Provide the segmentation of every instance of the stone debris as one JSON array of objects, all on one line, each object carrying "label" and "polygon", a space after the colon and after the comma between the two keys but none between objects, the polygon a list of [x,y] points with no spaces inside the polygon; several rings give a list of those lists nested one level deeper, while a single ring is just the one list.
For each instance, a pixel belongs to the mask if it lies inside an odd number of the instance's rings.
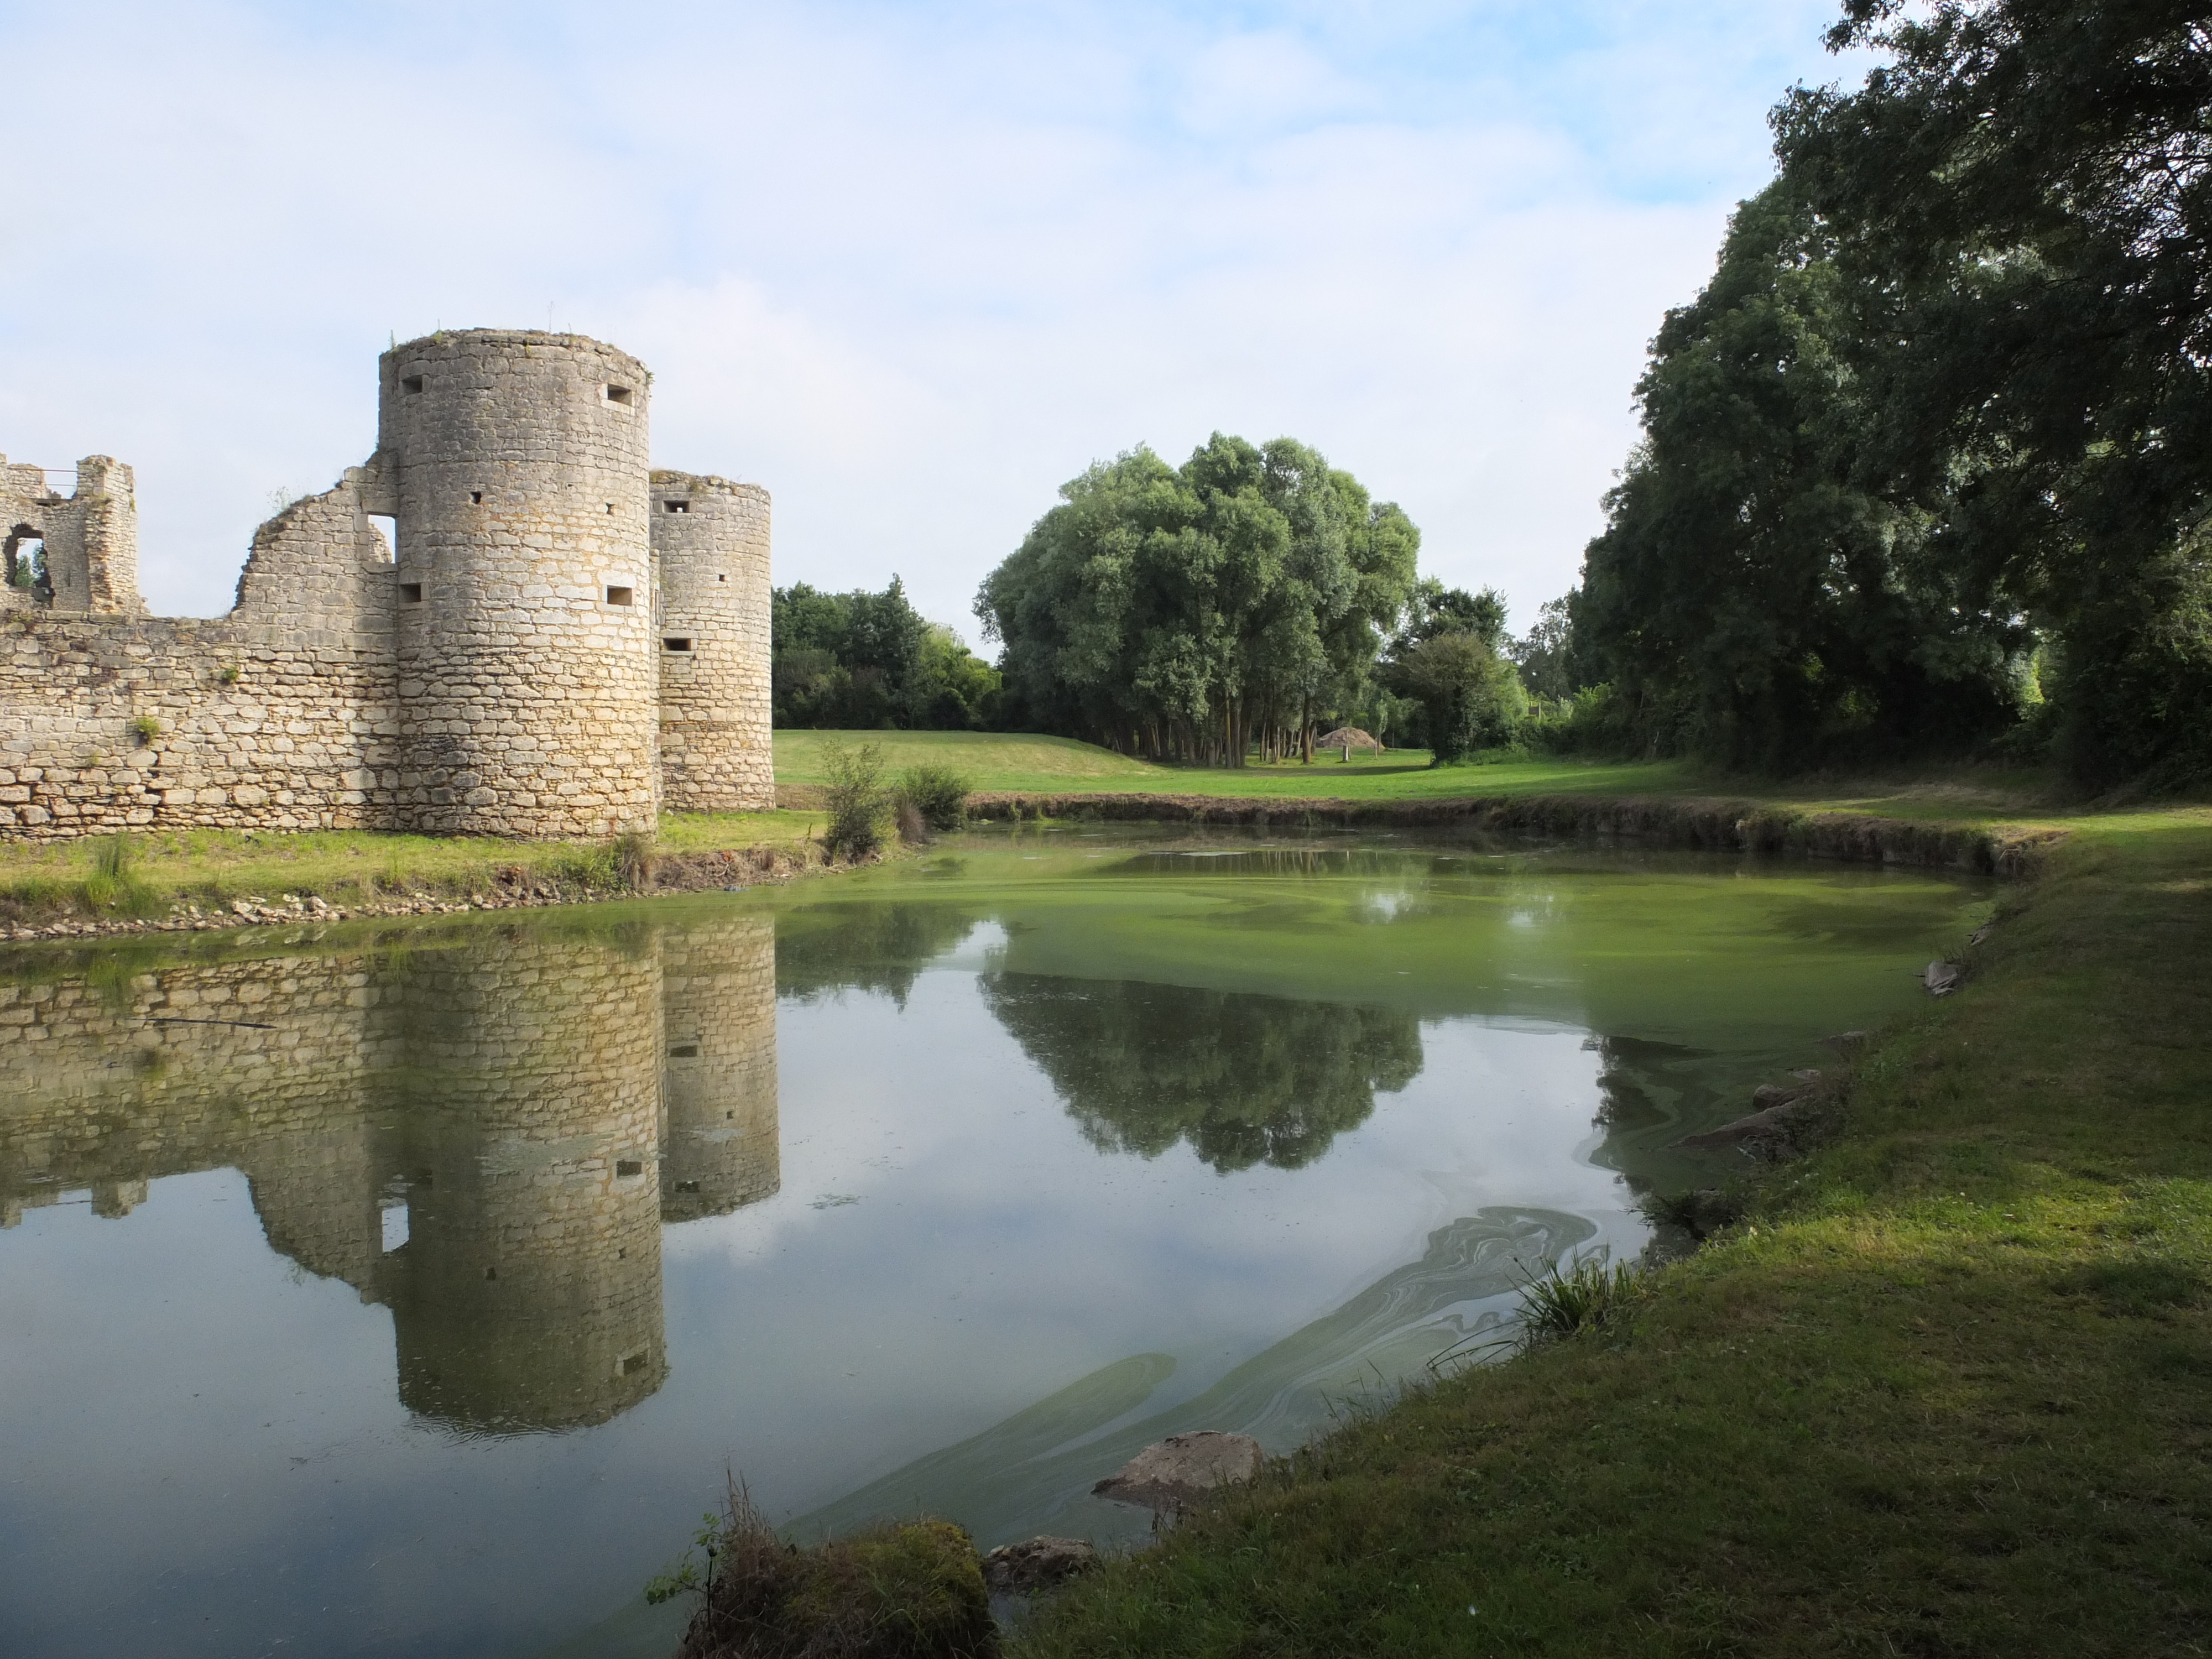
[{"label": "stone debris", "polygon": [[1962,969],[1956,964],[1943,961],[1931,961],[1923,972],[1923,985],[1931,996],[1941,997],[1949,994],[1958,988],[1962,979]]},{"label": "stone debris", "polygon": [[1027,1595],[1048,1589],[1097,1565],[1097,1551],[1088,1541],[1048,1535],[1042,1535],[994,1549],[983,1558],[982,1570],[987,1587],[995,1595]]},{"label": "stone debris", "polygon": [[1823,1044],[1845,1055],[1854,1053],[1869,1041],[1869,1034],[1863,1030],[1848,1030],[1820,1039]]},{"label": "stone debris", "polygon": [[1158,1511],[1178,1510],[1214,1487],[1248,1481],[1258,1476],[1266,1457],[1258,1442],[1249,1436],[1209,1430],[1176,1435],[1145,1449],[1116,1473],[1094,1485],[1093,1493],[1115,1501],[1147,1506]]}]

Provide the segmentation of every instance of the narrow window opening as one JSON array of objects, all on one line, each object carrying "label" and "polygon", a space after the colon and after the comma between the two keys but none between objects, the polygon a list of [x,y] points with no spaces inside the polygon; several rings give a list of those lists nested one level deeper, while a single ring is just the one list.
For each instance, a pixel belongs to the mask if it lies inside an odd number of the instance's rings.
[{"label": "narrow window opening", "polygon": [[471,492],[471,500],[472,504],[481,505],[483,500],[483,493],[480,490]]},{"label": "narrow window opening", "polygon": [[691,640],[688,638],[674,637],[664,637],[663,643],[665,651],[676,653],[690,653],[693,647]]},{"label": "narrow window opening", "polygon": [[10,586],[28,592],[42,602],[52,601],[53,588],[42,533],[27,525],[18,525],[5,540],[5,580]]},{"label": "narrow window opening", "polygon": [[605,510],[607,514],[611,515],[615,513],[615,504],[611,502],[605,503]]},{"label": "narrow window opening", "polygon": [[402,604],[421,604],[423,599],[423,585],[420,583],[401,583],[398,587]]},{"label": "narrow window opening", "polygon": [[483,1273],[483,1279],[487,1281],[493,1281],[497,1279],[497,1273],[495,1267],[487,1267]]},{"label": "narrow window opening", "polygon": [[672,1046],[668,1051],[669,1058],[696,1058],[699,1053],[699,1046],[696,1043]]},{"label": "narrow window opening", "polygon": [[668,500],[664,502],[665,511],[669,514],[688,514],[690,503],[687,501]]},{"label": "narrow window opening", "polygon": [[630,586],[611,586],[605,588],[605,601],[608,605],[628,607],[633,605],[634,591]]},{"label": "narrow window opening", "polygon": [[617,1177],[631,1177],[642,1174],[642,1164],[640,1160],[629,1159],[621,1159],[617,1162],[616,1171]]},{"label": "narrow window opening", "polygon": [[404,1200],[385,1206],[380,1212],[381,1233],[381,1252],[388,1254],[404,1246],[408,1241],[410,1231],[408,1206]]},{"label": "narrow window opening", "polygon": [[396,561],[398,544],[397,519],[392,515],[367,514],[367,522],[381,538],[386,553]]},{"label": "narrow window opening", "polygon": [[404,377],[399,383],[404,394],[419,395],[424,391],[424,377],[418,375]]},{"label": "narrow window opening", "polygon": [[718,573],[717,577],[717,583],[726,582],[726,575],[724,574]]},{"label": "narrow window opening", "polygon": [[642,1371],[647,1364],[649,1356],[641,1352],[623,1356],[618,1363],[620,1375],[626,1376]]},{"label": "narrow window opening", "polygon": [[677,1183],[676,1191],[679,1194],[697,1194],[700,1189],[699,1183],[696,1181],[688,1181]]},{"label": "narrow window opening", "polygon": [[605,388],[605,397],[608,403],[630,407],[634,403],[634,393],[632,388],[609,384]]},{"label": "narrow window opening", "polygon": [[726,1120],[732,1120],[734,1116],[734,1110],[726,1110]]}]

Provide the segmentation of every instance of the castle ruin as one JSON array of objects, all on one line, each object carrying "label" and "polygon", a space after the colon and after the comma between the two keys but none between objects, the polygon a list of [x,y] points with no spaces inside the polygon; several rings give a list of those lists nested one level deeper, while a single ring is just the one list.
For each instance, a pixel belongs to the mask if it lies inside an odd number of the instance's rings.
[{"label": "castle ruin", "polygon": [[651,469],[647,441],[651,376],[634,357],[579,335],[472,329],[397,345],[380,358],[378,449],[330,490],[295,501],[258,529],[229,614],[209,620],[149,617],[137,591],[137,511],[131,469],[105,456],[83,459],[71,495],[49,490],[42,468],[0,461],[0,838],[46,839],[124,829],[199,826],[286,830],[345,827],[555,838],[653,830],[659,812],[771,807],[769,495],[757,486]]}]

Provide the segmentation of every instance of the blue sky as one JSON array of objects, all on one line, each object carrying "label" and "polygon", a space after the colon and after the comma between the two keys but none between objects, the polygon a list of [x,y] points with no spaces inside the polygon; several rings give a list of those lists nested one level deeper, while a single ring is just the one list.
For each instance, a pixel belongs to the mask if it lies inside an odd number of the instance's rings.
[{"label": "blue sky", "polygon": [[973,591],[1076,471],[1143,441],[1176,460],[1213,430],[1302,438],[1407,510],[1425,532],[1424,565],[1459,584],[1504,587],[1518,627],[1571,581],[1634,427],[1630,393],[1650,333],[1706,277],[1728,210],[1769,176],[1765,112],[1788,85],[1847,73],[1820,47],[1835,0],[1254,3],[208,4],[0,0],[0,56],[14,70],[1,159],[15,203],[0,221],[0,453],[57,468],[106,452],[138,469],[143,588],[157,613],[219,613],[273,491],[321,489],[373,447],[375,353],[434,326],[557,326],[611,339],[653,368],[656,460],[763,483],[775,495],[776,580],[878,586],[896,570],[926,611],[975,640]]}]

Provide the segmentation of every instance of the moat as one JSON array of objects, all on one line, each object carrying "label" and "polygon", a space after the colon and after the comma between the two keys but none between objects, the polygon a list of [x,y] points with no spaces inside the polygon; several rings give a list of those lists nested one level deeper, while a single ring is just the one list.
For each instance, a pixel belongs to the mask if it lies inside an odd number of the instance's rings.
[{"label": "moat", "polygon": [[1712,1183],[1731,1158],[1673,1145],[1742,1112],[1756,1084],[1834,1060],[1817,1040],[1912,1006],[1919,965],[1955,943],[1987,908],[1987,888],[1948,874],[1587,848],[1068,830],[955,837],[912,861],[774,890],[433,922],[120,941],[69,957],[18,951],[0,967],[0,1650],[48,1655],[664,1654],[679,1608],[647,1612],[639,1597],[736,1470],[767,1512],[805,1534],[925,1508],[963,1522],[985,1547],[1041,1531],[1125,1538],[1147,1523],[1087,1490],[1142,1445],[1188,1427],[1243,1430],[1281,1451],[1509,1311],[1520,1275],[1567,1252],[1644,1249],[1639,1192]]}]

